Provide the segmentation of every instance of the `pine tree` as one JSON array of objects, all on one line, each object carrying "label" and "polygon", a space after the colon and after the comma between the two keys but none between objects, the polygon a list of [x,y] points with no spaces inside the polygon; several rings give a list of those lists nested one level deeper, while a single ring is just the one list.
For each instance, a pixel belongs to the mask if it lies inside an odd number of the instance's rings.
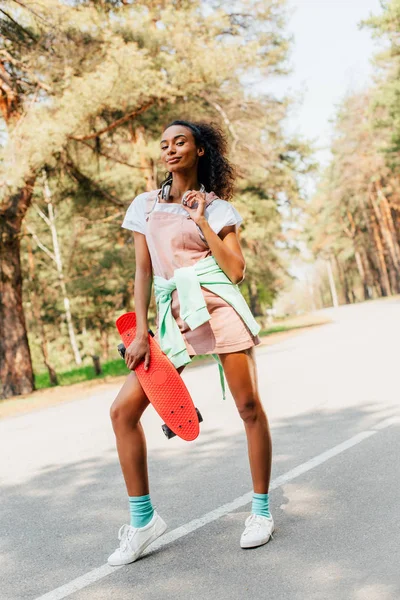
[{"label": "pine tree", "polygon": [[[136,193],[154,186],[161,176],[157,168],[157,135],[169,119],[185,115],[217,120],[223,124],[232,142],[232,155],[240,167],[248,189],[242,188],[243,194],[255,207],[252,214],[256,219],[261,215],[255,206],[264,193],[252,193],[254,188],[268,188],[262,219],[266,222],[272,217],[275,224],[267,243],[262,244],[262,236],[257,232],[258,250],[248,250],[256,256],[262,246],[265,262],[269,257],[267,247],[280,225],[280,217],[273,205],[277,203],[279,186],[284,185],[287,201],[298,196],[294,158],[301,150],[299,146],[288,147],[279,128],[287,107],[268,98],[258,98],[251,90],[251,82],[285,71],[288,41],[283,33],[285,3],[280,0],[242,0],[229,10],[220,2],[180,1],[145,1],[137,3],[85,0],[72,3],[55,0],[17,1],[8,0],[1,11],[0,67],[1,71],[0,98],[5,135],[1,156],[1,190],[0,213],[1,241],[1,278],[0,321],[3,335],[0,344],[2,397],[27,392],[33,387],[32,369],[23,311],[20,251],[21,227],[37,188],[40,173],[47,172],[56,203],[71,202],[71,220],[86,213],[92,221],[106,219],[124,208]],[[93,298],[100,319],[94,326],[108,322],[107,311],[115,303],[121,271],[107,294],[106,287],[86,286],[78,271],[94,273],[92,260],[85,271],[81,262],[69,270],[68,276],[82,291],[73,302],[79,322],[85,298]],[[254,259],[254,279],[263,278],[265,290],[275,277],[266,270],[257,272]],[[115,249],[109,240],[102,259],[106,265],[115,260]],[[246,232],[247,248],[251,248],[251,235]]]}]

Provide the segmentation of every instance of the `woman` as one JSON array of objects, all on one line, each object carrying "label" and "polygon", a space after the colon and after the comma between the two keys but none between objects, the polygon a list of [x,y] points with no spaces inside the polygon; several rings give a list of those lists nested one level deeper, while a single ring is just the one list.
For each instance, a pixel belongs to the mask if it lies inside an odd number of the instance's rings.
[{"label": "woman", "polygon": [[[131,522],[121,527],[119,534],[120,546],[108,559],[109,564],[115,566],[134,562],[149,544],[159,537],[166,530],[166,524],[153,508],[150,499],[147,465],[146,442],[140,419],[149,403],[135,375],[134,369],[143,360],[147,370],[151,360],[148,338],[148,311],[153,273],[159,320],[163,284],[181,276],[198,277],[198,292],[204,305],[198,312],[182,319],[178,292],[175,288],[170,297],[169,311],[162,310],[163,327],[158,323],[160,344],[179,371],[197,354],[218,354],[230,389],[245,428],[254,494],[251,514],[246,520],[240,543],[242,549],[266,544],[272,536],[274,524],[269,508],[268,492],[270,479],[272,446],[268,422],[260,401],[257,383],[254,348],[259,342],[257,335],[259,329],[236,285],[244,278],[245,264],[236,229],[243,220],[228,201],[232,196],[234,176],[233,170],[226,157],[226,141],[218,126],[175,120],[163,133],[161,143],[161,158],[170,174],[160,190],[139,195],[129,207],[122,226],[134,232],[136,260],[135,287],[135,308],[137,320],[137,336],[126,351],[125,361],[131,371],[111,408],[111,418],[116,437],[118,454],[129,497]],[[178,344],[167,338],[178,329]],[[201,277],[206,273],[206,283],[200,287]]]}]

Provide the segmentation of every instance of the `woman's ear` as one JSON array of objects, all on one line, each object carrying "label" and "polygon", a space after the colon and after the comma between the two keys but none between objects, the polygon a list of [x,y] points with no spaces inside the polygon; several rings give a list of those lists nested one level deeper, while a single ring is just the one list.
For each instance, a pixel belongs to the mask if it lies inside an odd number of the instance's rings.
[{"label": "woman's ear", "polygon": [[204,155],[205,153],[205,152],[204,148],[198,148],[197,151],[198,156],[200,157]]}]

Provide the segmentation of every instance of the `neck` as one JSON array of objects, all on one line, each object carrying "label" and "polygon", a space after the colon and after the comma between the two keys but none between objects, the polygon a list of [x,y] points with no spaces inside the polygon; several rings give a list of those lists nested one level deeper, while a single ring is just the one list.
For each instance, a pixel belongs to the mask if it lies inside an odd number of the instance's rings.
[{"label": "neck", "polygon": [[191,190],[200,190],[200,184],[197,177],[197,173],[173,173],[173,180],[171,190],[171,196],[174,202],[180,203],[183,195],[186,191]]}]

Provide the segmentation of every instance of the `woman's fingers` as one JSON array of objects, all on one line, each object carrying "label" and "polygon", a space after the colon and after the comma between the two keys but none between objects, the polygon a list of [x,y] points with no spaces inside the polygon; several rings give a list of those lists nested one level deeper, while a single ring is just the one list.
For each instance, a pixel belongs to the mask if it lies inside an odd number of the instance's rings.
[{"label": "woman's fingers", "polygon": [[184,207],[185,206],[191,207],[195,200],[196,191],[192,191],[186,192],[184,196],[183,203]]},{"label": "woman's fingers", "polygon": [[205,194],[195,190],[192,190],[188,192],[187,191],[184,197],[184,205],[191,207],[196,203],[201,204],[205,202]]},{"label": "woman's fingers", "polygon": [[125,361],[127,366],[129,370],[134,370],[135,365],[135,361],[133,357],[129,356],[127,356]]},{"label": "woman's fingers", "polygon": [[147,371],[150,365],[150,350],[148,350],[144,356],[144,357],[140,358],[126,354],[125,357],[125,361],[127,366],[130,370],[134,371],[143,359],[144,361],[144,367]]},{"label": "woman's fingers", "polygon": [[193,220],[196,222],[204,216],[205,209],[206,203],[206,195],[198,191],[191,191],[186,193],[183,203],[182,202],[183,207]]},{"label": "woman's fingers", "polygon": [[150,365],[150,350],[146,352],[144,363],[144,367],[146,371],[147,371]]},{"label": "woman's fingers", "polygon": [[133,370],[135,370],[137,366],[139,361],[137,359],[135,355],[132,355],[128,353],[126,355],[126,361],[125,361],[128,368],[128,369]]},{"label": "woman's fingers", "polygon": [[199,207],[203,208],[203,207],[205,204],[205,194],[199,193],[198,196],[198,201]]}]

